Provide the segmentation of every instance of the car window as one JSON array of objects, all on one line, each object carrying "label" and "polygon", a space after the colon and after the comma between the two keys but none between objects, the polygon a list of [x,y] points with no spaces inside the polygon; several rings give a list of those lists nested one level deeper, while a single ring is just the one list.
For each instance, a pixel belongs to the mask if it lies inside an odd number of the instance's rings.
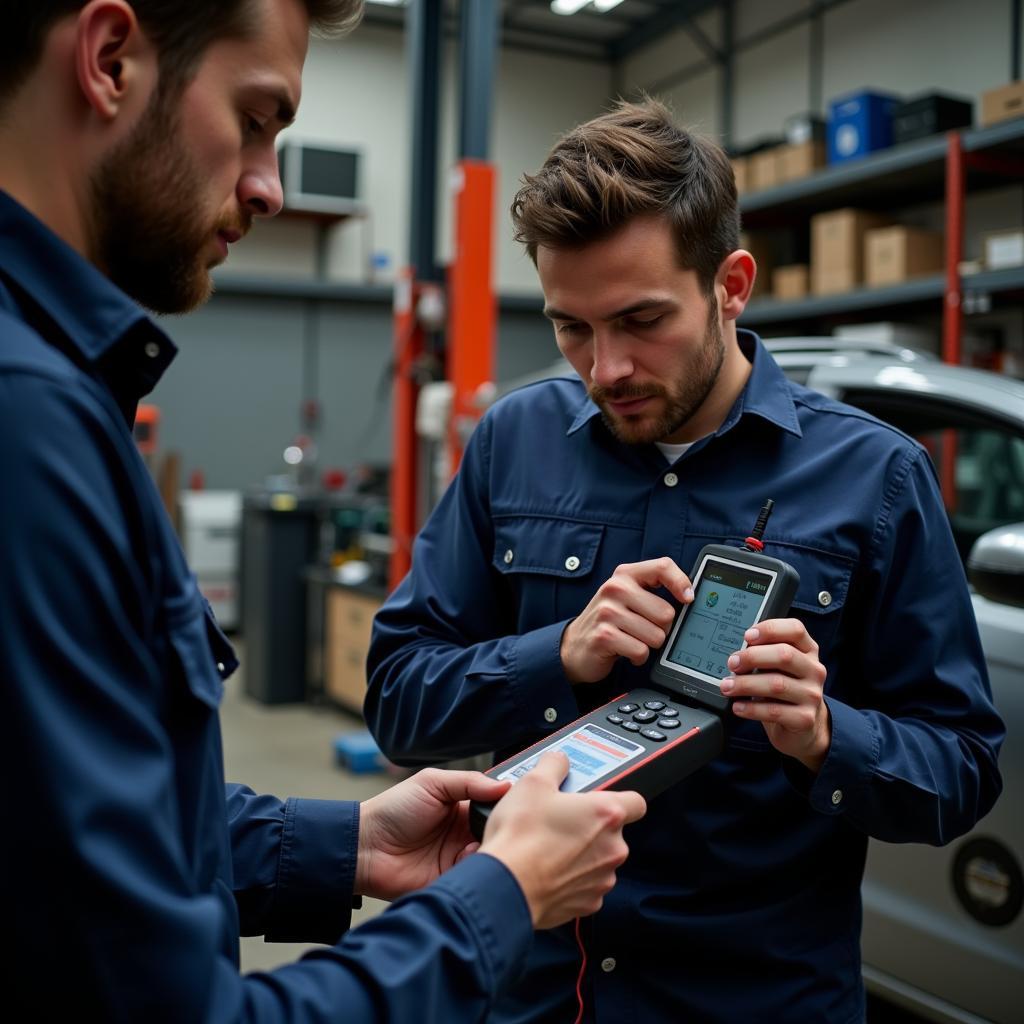
[{"label": "car window", "polygon": [[865,391],[846,394],[843,399],[893,424],[919,441],[929,453],[939,475],[945,505],[960,555],[965,562],[974,542],[981,534],[999,526],[1024,521],[1024,430],[1010,422],[953,404],[949,401],[890,393],[874,393]]}]

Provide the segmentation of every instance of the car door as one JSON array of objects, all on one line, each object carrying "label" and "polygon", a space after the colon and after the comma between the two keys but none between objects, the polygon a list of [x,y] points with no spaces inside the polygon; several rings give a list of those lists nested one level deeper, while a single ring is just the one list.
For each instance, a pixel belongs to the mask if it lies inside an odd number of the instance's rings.
[{"label": "car door", "polygon": [[[871,842],[863,890],[865,915],[862,945],[868,986],[937,1020],[989,1020],[1006,1024],[1020,1020],[1020,995],[1024,990],[1024,875],[1024,823],[1019,813],[1024,787],[1024,610],[972,595],[996,704],[1009,727],[1000,760],[1005,790],[993,811],[968,835],[941,849],[918,845],[900,846]],[[986,531],[1009,523],[1024,523],[1024,407],[1009,410],[997,395],[940,394],[860,383],[831,392],[903,430],[924,444],[936,465],[949,518],[961,557],[966,561],[974,541]]]}]

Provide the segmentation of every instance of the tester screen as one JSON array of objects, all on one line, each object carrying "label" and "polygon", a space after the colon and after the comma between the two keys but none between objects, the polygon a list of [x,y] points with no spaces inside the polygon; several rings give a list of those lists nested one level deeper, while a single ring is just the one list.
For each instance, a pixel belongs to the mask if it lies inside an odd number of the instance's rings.
[{"label": "tester screen", "polygon": [[710,558],[705,563],[692,603],[685,614],[663,662],[670,665],[678,665],[718,681],[728,675],[727,658],[742,648],[744,631],[756,621],[775,580],[774,573]]},{"label": "tester screen", "polygon": [[569,774],[560,787],[563,791],[576,792],[612,773],[645,751],[644,747],[597,725],[588,723],[500,773],[497,779],[517,781],[533,768],[541,755],[549,750],[561,750],[568,758],[570,765]]}]

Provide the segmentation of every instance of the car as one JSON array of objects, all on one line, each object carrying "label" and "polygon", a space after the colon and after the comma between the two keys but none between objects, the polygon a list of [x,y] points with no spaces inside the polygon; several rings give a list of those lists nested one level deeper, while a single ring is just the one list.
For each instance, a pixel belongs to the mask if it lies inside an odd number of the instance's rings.
[{"label": "car", "polygon": [[902,363],[937,362],[937,357],[927,350],[856,336],[839,338],[830,336],[820,337],[803,336],[772,339],[764,343],[788,377],[805,385],[812,370],[822,365],[843,366],[867,357],[875,356]]},{"label": "car", "polygon": [[957,547],[966,568],[995,702],[1008,727],[1000,759],[1004,790],[994,809],[967,835],[943,848],[870,842],[863,888],[864,916],[862,947],[865,980],[870,992],[933,1022],[1020,1022],[1024,992],[1024,823],[1019,812],[1024,790],[1024,383],[1000,374],[948,365],[926,357],[843,351],[824,338],[817,347],[784,339],[766,343],[787,373],[815,389],[871,413],[919,440],[935,461]]}]

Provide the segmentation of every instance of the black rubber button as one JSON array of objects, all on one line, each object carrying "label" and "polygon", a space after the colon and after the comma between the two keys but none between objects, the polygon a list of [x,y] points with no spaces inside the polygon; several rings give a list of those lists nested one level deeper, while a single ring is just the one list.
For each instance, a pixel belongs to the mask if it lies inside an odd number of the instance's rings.
[{"label": "black rubber button", "polygon": [[661,718],[678,718],[679,714],[678,710],[674,708],[666,708],[660,712]]},{"label": "black rubber button", "polygon": [[624,721],[623,717],[619,715],[614,713],[607,714],[607,720],[612,723],[618,725],[622,724]]},{"label": "black rubber button", "polygon": [[626,730],[634,732],[639,732],[642,727],[634,722],[630,721],[624,721],[621,727]]},{"label": "black rubber button", "polygon": [[666,738],[665,734],[652,728],[646,728],[641,731],[641,735],[653,741],[664,741]]},{"label": "black rubber button", "polygon": [[679,728],[680,724],[679,719],[668,718],[670,719],[660,718],[657,724],[659,728],[666,729],[674,729]]},{"label": "black rubber button", "polygon": [[648,710],[639,710],[633,715],[633,719],[635,722],[644,723],[650,722],[654,720],[658,717],[656,712]]},{"label": "black rubber button", "polygon": [[665,703],[658,700],[648,700],[644,702],[644,707],[651,710],[659,711],[665,707]]},{"label": "black rubber button", "polygon": [[629,714],[638,710],[639,705],[632,703],[626,703],[619,706],[618,711],[624,714]]}]

